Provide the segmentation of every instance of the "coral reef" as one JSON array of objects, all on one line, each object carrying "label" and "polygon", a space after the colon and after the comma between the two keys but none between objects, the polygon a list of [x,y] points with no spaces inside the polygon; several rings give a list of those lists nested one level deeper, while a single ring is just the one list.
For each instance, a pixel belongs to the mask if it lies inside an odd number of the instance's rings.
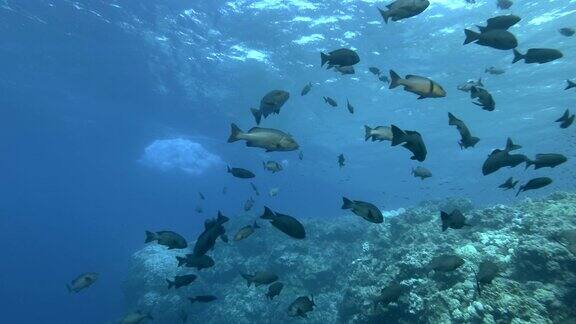
[{"label": "coral reef", "polygon": [[[499,205],[475,211],[468,200],[460,199],[424,203],[386,218],[382,224],[373,224],[348,213],[337,218],[304,220],[308,237],[304,240],[293,240],[264,222],[259,222],[262,227],[246,240],[227,243],[219,241],[211,255],[217,263],[213,268],[199,271],[177,266],[176,255],[183,255],[190,250],[176,251],[151,243],[133,255],[131,272],[124,287],[130,309],[152,310],[155,318],[166,323],[177,323],[180,309],[188,310],[190,323],[290,323],[304,320],[287,316],[288,305],[298,296],[313,296],[316,306],[305,322],[317,323],[568,323],[576,318],[576,256],[557,239],[558,233],[576,228],[576,193],[556,193],[543,200],[524,200],[516,206]],[[251,273],[263,270],[274,270],[286,287],[273,301],[266,299],[267,286],[249,287],[239,273]],[[453,272],[435,273],[426,266],[434,256],[445,253],[456,254],[465,260],[465,264]],[[439,211],[460,208],[472,226],[457,230],[441,231]],[[476,288],[475,271],[484,259],[498,263],[501,273],[491,283],[483,286],[480,294]],[[400,298],[385,305],[374,303],[375,298],[392,282],[404,288]],[[188,273],[198,273],[198,279],[188,287],[168,291],[165,279]],[[257,216],[247,214],[232,218],[226,226],[229,234],[252,222]],[[187,298],[199,294],[214,294],[220,299],[212,303],[191,305]]]}]

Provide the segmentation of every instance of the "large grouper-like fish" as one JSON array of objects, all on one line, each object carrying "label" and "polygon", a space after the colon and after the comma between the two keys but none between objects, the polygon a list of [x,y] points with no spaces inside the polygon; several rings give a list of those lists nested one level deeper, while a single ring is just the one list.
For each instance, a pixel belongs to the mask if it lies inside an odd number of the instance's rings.
[{"label": "large grouper-like fish", "polygon": [[246,146],[251,147],[257,147],[265,149],[267,152],[278,151],[290,151],[297,150],[299,147],[298,143],[294,140],[292,136],[286,133],[276,129],[256,127],[251,128],[248,132],[243,132],[236,124],[231,124],[231,133],[228,139],[228,143],[235,142],[239,140],[243,140],[246,141]]}]

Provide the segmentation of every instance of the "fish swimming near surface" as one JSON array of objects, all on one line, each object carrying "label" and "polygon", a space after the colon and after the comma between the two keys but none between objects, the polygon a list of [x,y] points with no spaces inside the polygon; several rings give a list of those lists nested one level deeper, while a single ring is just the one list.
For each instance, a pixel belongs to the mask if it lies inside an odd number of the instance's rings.
[{"label": "fish swimming near surface", "polygon": [[305,96],[306,95],[311,91],[312,87],[312,83],[310,81],[309,83],[305,85],[301,91],[301,96]]},{"label": "fish swimming near surface", "polygon": [[312,297],[310,298],[306,296],[300,296],[289,305],[288,310],[288,315],[291,317],[297,317],[307,318],[307,313],[313,311],[314,306],[316,306]]},{"label": "fish swimming near surface", "polygon": [[257,125],[259,125],[262,117],[266,118],[272,114],[279,114],[282,106],[286,103],[290,96],[288,92],[283,90],[272,90],[265,95],[261,100],[259,109],[252,108],[251,111],[255,119]]},{"label": "fish swimming near surface", "polygon": [[204,230],[198,237],[193,250],[194,257],[199,257],[206,254],[208,251],[212,250],[215,245],[216,240],[219,236],[223,241],[226,241],[225,230],[223,224],[227,222],[229,218],[225,216],[219,211],[216,219],[207,219],[204,224]]},{"label": "fish swimming near surface", "polygon": [[352,66],[360,62],[360,58],[356,52],[350,49],[343,48],[332,51],[327,54],[321,52],[321,67],[328,63],[328,69],[334,66]]},{"label": "fish swimming near surface", "polygon": [[473,99],[477,99],[477,101],[473,101],[472,103],[478,106],[482,107],[483,110],[489,111],[493,111],[495,108],[495,104],[496,104],[492,96],[486,89],[473,86],[475,87],[471,87],[471,91],[470,91],[472,100]]},{"label": "fish swimming near surface", "polygon": [[546,63],[562,58],[563,54],[558,50],[554,49],[542,48],[534,48],[530,49],[524,54],[515,49],[513,50],[514,55],[513,64],[523,59],[526,64],[535,63],[542,64]]},{"label": "fish swimming near surface", "polygon": [[188,274],[190,275],[176,276],[172,282],[168,279],[166,279],[166,280],[168,284],[168,289],[172,288],[173,287],[176,289],[186,286],[190,284],[196,280],[197,276],[193,274]]},{"label": "fish swimming near surface", "polygon": [[514,3],[510,0],[497,0],[497,7],[500,9],[505,10],[510,8],[513,4]]},{"label": "fish swimming near surface", "polygon": [[474,137],[466,125],[463,121],[457,118],[449,112],[448,114],[449,118],[449,126],[455,126],[459,132],[461,137],[459,144],[461,149],[465,149],[470,147],[474,147],[480,140],[478,137]]},{"label": "fish swimming near surface", "polygon": [[333,66],[334,70],[341,73],[341,75],[351,75],[355,74],[355,70],[353,66]]},{"label": "fish swimming near surface", "polygon": [[183,249],[188,246],[187,241],[179,234],[172,231],[162,231],[156,232],[146,231],[146,236],[145,243],[147,243],[155,241],[159,244],[168,247],[168,249]]},{"label": "fish swimming near surface", "polygon": [[504,50],[508,50],[516,48],[518,44],[516,37],[510,32],[506,30],[498,29],[489,30],[485,32],[480,33],[467,29],[465,29],[466,38],[463,44],[465,45],[473,42],[478,45],[490,47],[495,49]]},{"label": "fish swimming near surface", "polygon": [[477,26],[481,33],[484,33],[491,30],[506,30],[513,26],[522,20],[520,17],[515,15],[501,15],[503,16],[498,16],[491,18],[487,20],[487,26],[483,27],[484,26]]},{"label": "fish swimming near surface", "polygon": [[189,300],[192,304],[198,302],[203,303],[207,303],[212,302],[218,299],[216,296],[210,295],[200,295],[188,298]]},{"label": "fish swimming near surface", "polygon": [[347,101],[347,110],[348,110],[350,114],[354,114],[354,108],[350,103],[348,99]]},{"label": "fish swimming near surface", "polygon": [[227,170],[227,172],[232,174],[234,177],[244,179],[254,178],[255,176],[256,175],[252,172],[246,169],[240,168],[230,168],[228,165]]},{"label": "fish swimming near surface", "polygon": [[428,265],[428,267],[436,271],[441,272],[449,272],[453,271],[457,269],[464,264],[465,260],[456,255],[441,255],[433,258]]},{"label": "fish swimming near surface", "polygon": [[152,320],[154,319],[151,314],[152,313],[145,313],[140,311],[136,311],[127,314],[119,320],[118,324],[138,324],[142,323],[146,320]]},{"label": "fish swimming near surface", "polygon": [[254,205],[255,202],[253,198],[251,196],[250,198],[246,200],[243,206],[244,211],[247,212],[251,210]]},{"label": "fish swimming near surface", "polygon": [[561,154],[553,153],[549,153],[545,154],[537,154],[535,160],[526,160],[526,169],[533,165],[534,165],[535,169],[546,167],[554,168],[555,167],[566,162],[567,160],[566,156]]},{"label": "fish swimming near surface", "polygon": [[192,268],[196,268],[197,270],[201,270],[206,268],[210,268],[215,265],[214,261],[210,256],[206,255],[196,256],[193,254],[188,254],[184,257],[177,256],[176,258],[178,262],[178,267],[184,266]]},{"label": "fish swimming near surface", "polygon": [[484,87],[481,77],[477,80],[469,80],[457,86],[457,89],[466,92],[470,92],[472,87]]},{"label": "fish swimming near surface", "polygon": [[391,125],[391,129],[393,134],[392,144],[390,145],[395,146],[400,144],[404,147],[413,153],[412,160],[417,160],[423,162],[426,158],[427,150],[421,135],[415,131],[406,130],[404,131],[394,125]]},{"label": "fish swimming near surface", "polygon": [[413,17],[421,13],[427,9],[430,4],[429,0],[396,0],[390,4],[386,5],[387,10],[386,11],[379,8],[378,9],[386,24],[390,18],[393,21],[397,21],[408,18]]},{"label": "fish swimming near surface", "polygon": [[500,75],[505,73],[505,70],[503,69],[492,66],[492,67],[487,68],[485,69],[485,73],[491,74],[494,75]]},{"label": "fish swimming near surface", "polygon": [[491,261],[483,261],[479,266],[477,274],[475,271],[476,289],[479,295],[481,295],[481,289],[482,285],[486,285],[491,283],[499,274],[500,270],[497,264]]},{"label": "fish swimming near surface", "polygon": [[417,168],[412,168],[412,174],[414,177],[418,177],[422,179],[421,180],[432,177],[432,175],[431,171],[423,167],[419,166],[415,167]]},{"label": "fish swimming near surface", "polygon": [[458,209],[454,209],[451,213],[447,213],[441,210],[441,215],[442,231],[446,231],[448,228],[457,229],[461,229],[465,226],[472,226],[467,223],[464,215]]},{"label": "fish swimming near surface", "polygon": [[362,201],[353,200],[343,197],[343,202],[342,209],[349,209],[355,214],[370,222],[375,223],[383,223],[383,216],[380,210],[374,205],[370,203]]},{"label": "fish swimming near surface", "polygon": [[89,273],[85,273],[81,274],[70,282],[70,283],[66,285],[67,288],[69,293],[73,293],[71,292],[77,293],[89,287],[93,284],[95,283],[99,276],[99,274],[94,272],[87,272]]},{"label": "fish swimming near surface", "polygon": [[345,158],[343,154],[340,154],[338,157],[338,164],[340,168],[344,167],[345,165]]},{"label": "fish swimming near surface", "polygon": [[276,296],[278,296],[281,292],[284,286],[283,283],[279,282],[273,282],[268,288],[268,292],[264,295],[270,300],[271,300]]},{"label": "fish swimming near surface", "polygon": [[572,88],[576,88],[576,83],[575,81],[567,80],[565,81],[567,81],[567,85],[564,90],[567,90]]},{"label": "fish swimming near surface", "polygon": [[333,99],[329,97],[323,97],[324,101],[329,104],[329,105],[333,107],[337,107],[338,106],[337,102]]},{"label": "fish swimming near surface", "polygon": [[381,73],[380,69],[376,67],[369,67],[369,71],[374,74],[374,75],[379,76]]},{"label": "fish swimming near surface", "polygon": [[516,195],[517,196],[522,192],[530,190],[533,190],[542,188],[551,184],[553,181],[551,178],[547,177],[537,177],[539,178],[534,178],[530,180],[525,184],[521,186],[520,187]]},{"label": "fish swimming near surface", "polygon": [[565,110],[564,114],[558,119],[554,121],[560,123],[560,128],[566,129],[567,128],[573,124],[575,117],[574,113],[573,115],[570,115],[570,113],[568,109]]},{"label": "fish swimming near surface", "polygon": [[393,282],[381,290],[379,295],[373,299],[374,304],[375,306],[380,305],[385,307],[389,304],[393,302],[397,302],[398,300],[407,289],[403,286],[395,282]]},{"label": "fish swimming near surface", "polygon": [[267,128],[253,127],[247,132],[243,132],[236,124],[231,124],[231,134],[228,140],[228,144],[240,140],[246,141],[246,146],[251,147],[256,147],[264,149],[268,152],[279,151],[293,151],[298,149],[299,145],[290,135],[279,130]]},{"label": "fish swimming near surface", "polygon": [[395,88],[401,85],[404,86],[404,90],[415,94],[419,95],[418,99],[431,98],[440,98],[446,96],[446,91],[442,87],[442,86],[432,80],[424,77],[413,75],[406,75],[406,79],[402,79],[397,73],[390,69],[390,79],[391,79],[389,87],[391,89]]},{"label": "fish swimming near surface", "polygon": [[576,30],[573,28],[568,27],[564,27],[559,29],[559,33],[563,35],[563,36],[570,37],[575,35],[576,34]]},{"label": "fish swimming near surface", "polygon": [[248,225],[243,227],[238,231],[234,237],[234,241],[238,241],[246,239],[254,233],[256,229],[258,229],[261,227],[255,222],[254,221],[253,225]]},{"label": "fish swimming near surface", "polygon": [[241,274],[241,275],[247,282],[248,287],[249,287],[253,284],[257,287],[263,285],[267,285],[272,283],[278,280],[279,278],[276,274],[270,271],[260,271],[250,275],[252,274]]},{"label": "fish swimming near surface", "polygon": [[370,139],[373,141],[392,141],[393,137],[393,134],[390,126],[379,126],[372,128],[368,126],[365,125],[365,141],[368,141]]},{"label": "fish swimming near surface", "polygon": [[295,218],[291,216],[274,212],[266,206],[264,212],[260,218],[263,219],[270,220],[270,223],[276,228],[291,237],[297,239],[305,239],[306,235],[305,229],[301,222],[300,222]]},{"label": "fish swimming near surface", "polygon": [[487,175],[497,171],[501,168],[506,167],[515,167],[522,163],[525,163],[528,159],[525,155],[521,154],[510,154],[510,152],[521,148],[521,146],[513,143],[511,139],[508,137],[507,142],[505,149],[496,149],[491,152],[485,161],[482,167],[482,171],[483,175]]},{"label": "fish swimming near surface", "polygon": [[514,181],[513,177],[509,177],[503,184],[499,185],[499,188],[506,190],[514,189],[515,187],[519,181],[519,180]]},{"label": "fish swimming near surface", "polygon": [[266,161],[268,162],[263,162],[263,166],[265,170],[270,171],[273,173],[275,173],[283,170],[283,168],[281,164],[275,161]]}]

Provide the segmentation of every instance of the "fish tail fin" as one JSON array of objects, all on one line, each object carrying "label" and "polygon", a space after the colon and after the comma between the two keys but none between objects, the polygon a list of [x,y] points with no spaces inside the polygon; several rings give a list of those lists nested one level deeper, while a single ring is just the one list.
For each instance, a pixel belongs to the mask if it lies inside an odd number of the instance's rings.
[{"label": "fish tail fin", "polygon": [[514,189],[517,184],[518,184],[519,180],[515,181],[513,181],[510,189]]},{"label": "fish tail fin", "polygon": [[148,231],[145,231],[146,236],[145,241],[145,243],[148,243],[153,241],[156,240],[156,234],[152,232]]},{"label": "fish tail fin", "polygon": [[476,137],[471,137],[471,146],[474,147],[480,140],[480,138]]},{"label": "fish tail fin", "polygon": [[525,164],[526,164],[525,166],[525,170],[529,168],[530,166],[535,164],[535,162],[529,159],[526,159]]},{"label": "fish tail fin", "polygon": [[390,80],[389,89],[392,89],[400,85],[399,81],[400,81],[401,78],[395,71],[391,70],[389,71],[390,75]]},{"label": "fish tail fin", "polygon": [[343,202],[342,209],[351,209],[353,207],[354,203],[349,199],[345,197],[343,197]]},{"label": "fish tail fin", "polygon": [[71,284],[66,284],[66,287],[68,291],[68,293],[72,293],[73,291],[71,286],[69,285]]},{"label": "fish tail fin", "polygon": [[479,78],[477,82],[477,83],[480,87],[484,87],[482,80],[482,78]]},{"label": "fish tail fin", "polygon": [[449,214],[443,211],[441,211],[441,217],[442,227],[442,231],[446,231],[446,230],[448,227]]},{"label": "fish tail fin", "polygon": [[388,23],[389,15],[390,17],[389,11],[385,11],[379,8],[378,9],[379,11],[386,24]]},{"label": "fish tail fin", "polygon": [[219,224],[223,224],[227,222],[229,219],[229,218],[225,216],[220,212],[222,211],[218,211],[217,220],[217,221]]},{"label": "fish tail fin", "polygon": [[191,303],[195,303],[197,300],[197,298],[195,297],[188,297],[188,299]]},{"label": "fish tail fin", "polygon": [[255,119],[257,125],[259,125],[261,121],[262,114],[261,110],[253,108],[250,108],[251,112]]},{"label": "fish tail fin", "polygon": [[371,132],[372,130],[369,126],[365,125],[364,128],[365,126],[365,141],[368,141],[372,136]]},{"label": "fish tail fin", "polygon": [[521,192],[523,191],[524,187],[525,186],[520,186],[519,189],[516,194],[516,196],[517,198],[520,193]]},{"label": "fish tail fin", "polygon": [[570,89],[571,88],[575,88],[576,86],[576,82],[569,80],[567,80],[567,85],[565,89],[566,90]]},{"label": "fish tail fin", "polygon": [[487,27],[476,25],[476,26],[480,31],[480,33],[485,33],[483,32],[487,31]]},{"label": "fish tail fin", "polygon": [[505,150],[509,152],[514,150],[521,149],[522,147],[521,145],[515,144],[513,142],[511,138],[507,138],[507,141]]},{"label": "fish tail fin", "polygon": [[401,130],[401,129],[394,125],[391,125],[391,129],[393,134],[392,143],[391,145],[394,146],[398,145],[404,142],[405,141],[404,139],[406,135],[404,131]]},{"label": "fish tail fin", "polygon": [[487,69],[486,67],[484,73],[488,73],[489,71],[488,67]]},{"label": "fish tail fin", "polygon": [[250,287],[253,282],[253,280],[252,282],[254,276],[252,275],[246,274],[242,274],[241,272],[241,276],[247,281],[247,286]]},{"label": "fish tail fin", "polygon": [[567,109],[561,117],[554,122],[561,122],[567,120],[569,117],[569,110]]},{"label": "fish tail fin", "polygon": [[175,286],[175,281],[171,281],[168,279],[166,279],[166,281],[168,284],[168,289],[173,288],[171,287]]},{"label": "fish tail fin", "polygon": [[523,59],[524,59],[525,56],[518,51],[519,50],[513,49],[513,53],[514,55],[513,62],[511,63],[515,63]]},{"label": "fish tail fin", "polygon": [[330,56],[322,52],[320,53],[321,55],[321,67],[322,67],[329,61],[330,57]]},{"label": "fish tail fin", "polygon": [[231,126],[231,133],[228,139],[228,143],[234,142],[240,140],[239,136],[243,133],[242,132],[241,130],[236,124],[232,123]]},{"label": "fish tail fin", "polygon": [[465,45],[475,41],[479,39],[479,35],[481,34],[468,29],[465,29],[465,32],[466,38],[463,44]]},{"label": "fish tail fin", "polygon": [[270,220],[275,218],[275,215],[273,211],[269,208],[265,206],[264,207],[264,212],[262,216],[259,218],[263,219],[267,219]]},{"label": "fish tail fin", "polygon": [[449,121],[449,125],[455,125],[456,123],[456,117],[452,114],[450,112],[448,113]]},{"label": "fish tail fin", "polygon": [[255,220],[254,223],[252,227],[255,229],[261,228],[257,223]]},{"label": "fish tail fin", "polygon": [[178,262],[178,267],[180,267],[186,263],[187,259],[188,258],[176,256],[176,258]]}]

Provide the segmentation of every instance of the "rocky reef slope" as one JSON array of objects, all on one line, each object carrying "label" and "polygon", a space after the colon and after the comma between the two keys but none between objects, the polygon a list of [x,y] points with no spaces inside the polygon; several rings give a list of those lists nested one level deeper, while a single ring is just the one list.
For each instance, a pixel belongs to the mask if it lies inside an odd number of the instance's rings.
[{"label": "rocky reef slope", "polygon": [[[526,200],[516,206],[498,205],[481,210],[473,210],[466,200],[430,202],[408,210],[379,224],[370,223],[348,212],[323,220],[304,220],[308,236],[305,240],[294,240],[272,227],[263,220],[257,220],[261,228],[244,241],[224,243],[219,241],[211,255],[217,263],[213,268],[199,271],[177,266],[176,256],[190,252],[169,250],[162,246],[150,244],[134,254],[131,269],[124,288],[130,310],[151,310],[156,320],[166,323],[179,323],[182,310],[188,312],[188,322],[196,323],[288,323],[305,321],[311,323],[573,323],[576,316],[576,236],[576,194],[556,193],[545,199],[534,201]],[[272,302],[266,298],[267,286],[249,287],[239,273],[251,273],[263,270],[275,271],[286,288]],[[438,274],[426,266],[434,256],[447,253],[459,254],[465,261],[464,265],[452,272]],[[447,210],[458,208],[465,213],[471,226],[458,230],[441,231],[439,210]],[[474,273],[485,259],[499,264],[502,273],[491,283],[483,286],[481,295],[477,293]],[[286,310],[295,297],[313,295],[316,306],[306,319],[289,317]],[[386,305],[373,303],[381,289],[397,282],[403,289],[399,299]],[[168,290],[164,279],[195,272],[199,277],[192,285],[177,290]],[[225,226],[230,235],[255,220],[255,215],[242,215],[231,219]],[[218,295],[218,300],[209,304],[190,303],[186,297],[201,294]]]}]

